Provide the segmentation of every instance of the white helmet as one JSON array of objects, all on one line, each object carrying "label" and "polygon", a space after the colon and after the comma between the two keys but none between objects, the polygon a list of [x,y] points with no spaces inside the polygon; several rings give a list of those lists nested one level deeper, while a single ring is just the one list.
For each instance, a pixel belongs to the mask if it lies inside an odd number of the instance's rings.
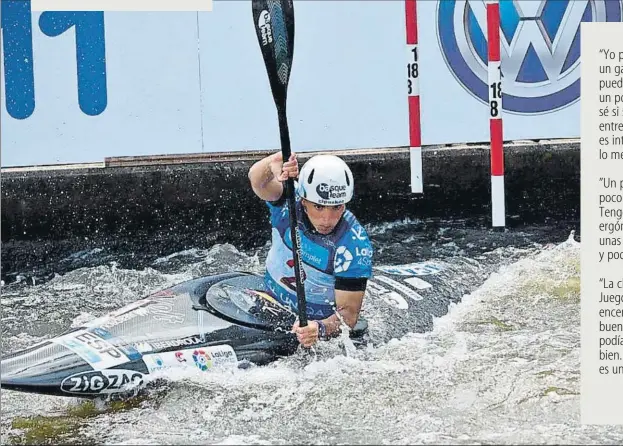
[{"label": "white helmet", "polygon": [[340,205],[348,202],[352,199],[354,189],[352,172],[345,162],[337,156],[331,155],[316,155],[308,160],[304,165],[299,174],[297,193],[303,198],[320,205]]}]

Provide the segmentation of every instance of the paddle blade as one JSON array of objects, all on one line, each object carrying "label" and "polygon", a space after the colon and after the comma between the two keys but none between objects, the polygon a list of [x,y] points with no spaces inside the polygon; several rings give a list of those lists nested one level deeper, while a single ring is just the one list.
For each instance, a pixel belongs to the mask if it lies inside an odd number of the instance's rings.
[{"label": "paddle blade", "polygon": [[292,65],[294,44],[294,13],[292,0],[252,0],[253,17],[256,33],[263,57],[273,95],[277,108],[285,109],[288,84]]}]

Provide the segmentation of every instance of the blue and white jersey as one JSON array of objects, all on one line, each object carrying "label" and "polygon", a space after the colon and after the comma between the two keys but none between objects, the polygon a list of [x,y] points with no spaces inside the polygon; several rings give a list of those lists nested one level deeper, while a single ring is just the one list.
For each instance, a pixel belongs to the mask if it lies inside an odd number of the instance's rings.
[{"label": "blue and white jersey", "polygon": [[[305,294],[309,319],[324,319],[335,312],[335,277],[354,278],[370,278],[372,274],[372,263],[373,249],[367,233],[350,211],[346,210],[337,226],[330,235],[322,235],[307,227],[303,221],[307,220],[301,202],[297,200],[296,205],[301,244],[301,261],[303,265]],[[296,311],[297,307],[296,283],[290,232],[289,211],[287,201],[283,200],[279,206],[267,201],[270,212],[270,219],[272,227],[272,245],[267,256],[265,280],[265,285],[280,302]]]}]

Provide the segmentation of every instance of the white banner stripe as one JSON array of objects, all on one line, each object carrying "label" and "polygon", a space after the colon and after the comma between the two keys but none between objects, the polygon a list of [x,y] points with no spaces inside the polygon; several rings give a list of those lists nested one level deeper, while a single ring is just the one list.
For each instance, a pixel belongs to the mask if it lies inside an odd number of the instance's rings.
[{"label": "white banner stripe", "polygon": [[31,0],[31,7],[32,11],[97,11],[112,12],[116,11],[131,12],[210,12],[214,9],[212,0],[177,0],[173,1],[167,0]]}]

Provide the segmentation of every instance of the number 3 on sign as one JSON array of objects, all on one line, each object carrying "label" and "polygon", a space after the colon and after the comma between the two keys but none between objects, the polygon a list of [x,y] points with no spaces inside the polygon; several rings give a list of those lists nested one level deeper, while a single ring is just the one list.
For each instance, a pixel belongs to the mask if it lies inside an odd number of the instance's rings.
[{"label": "number 3 on sign", "polygon": [[417,82],[419,75],[418,54],[416,45],[408,45],[407,48],[407,58],[408,62],[407,65],[408,91],[408,95],[415,95],[419,94]]}]

